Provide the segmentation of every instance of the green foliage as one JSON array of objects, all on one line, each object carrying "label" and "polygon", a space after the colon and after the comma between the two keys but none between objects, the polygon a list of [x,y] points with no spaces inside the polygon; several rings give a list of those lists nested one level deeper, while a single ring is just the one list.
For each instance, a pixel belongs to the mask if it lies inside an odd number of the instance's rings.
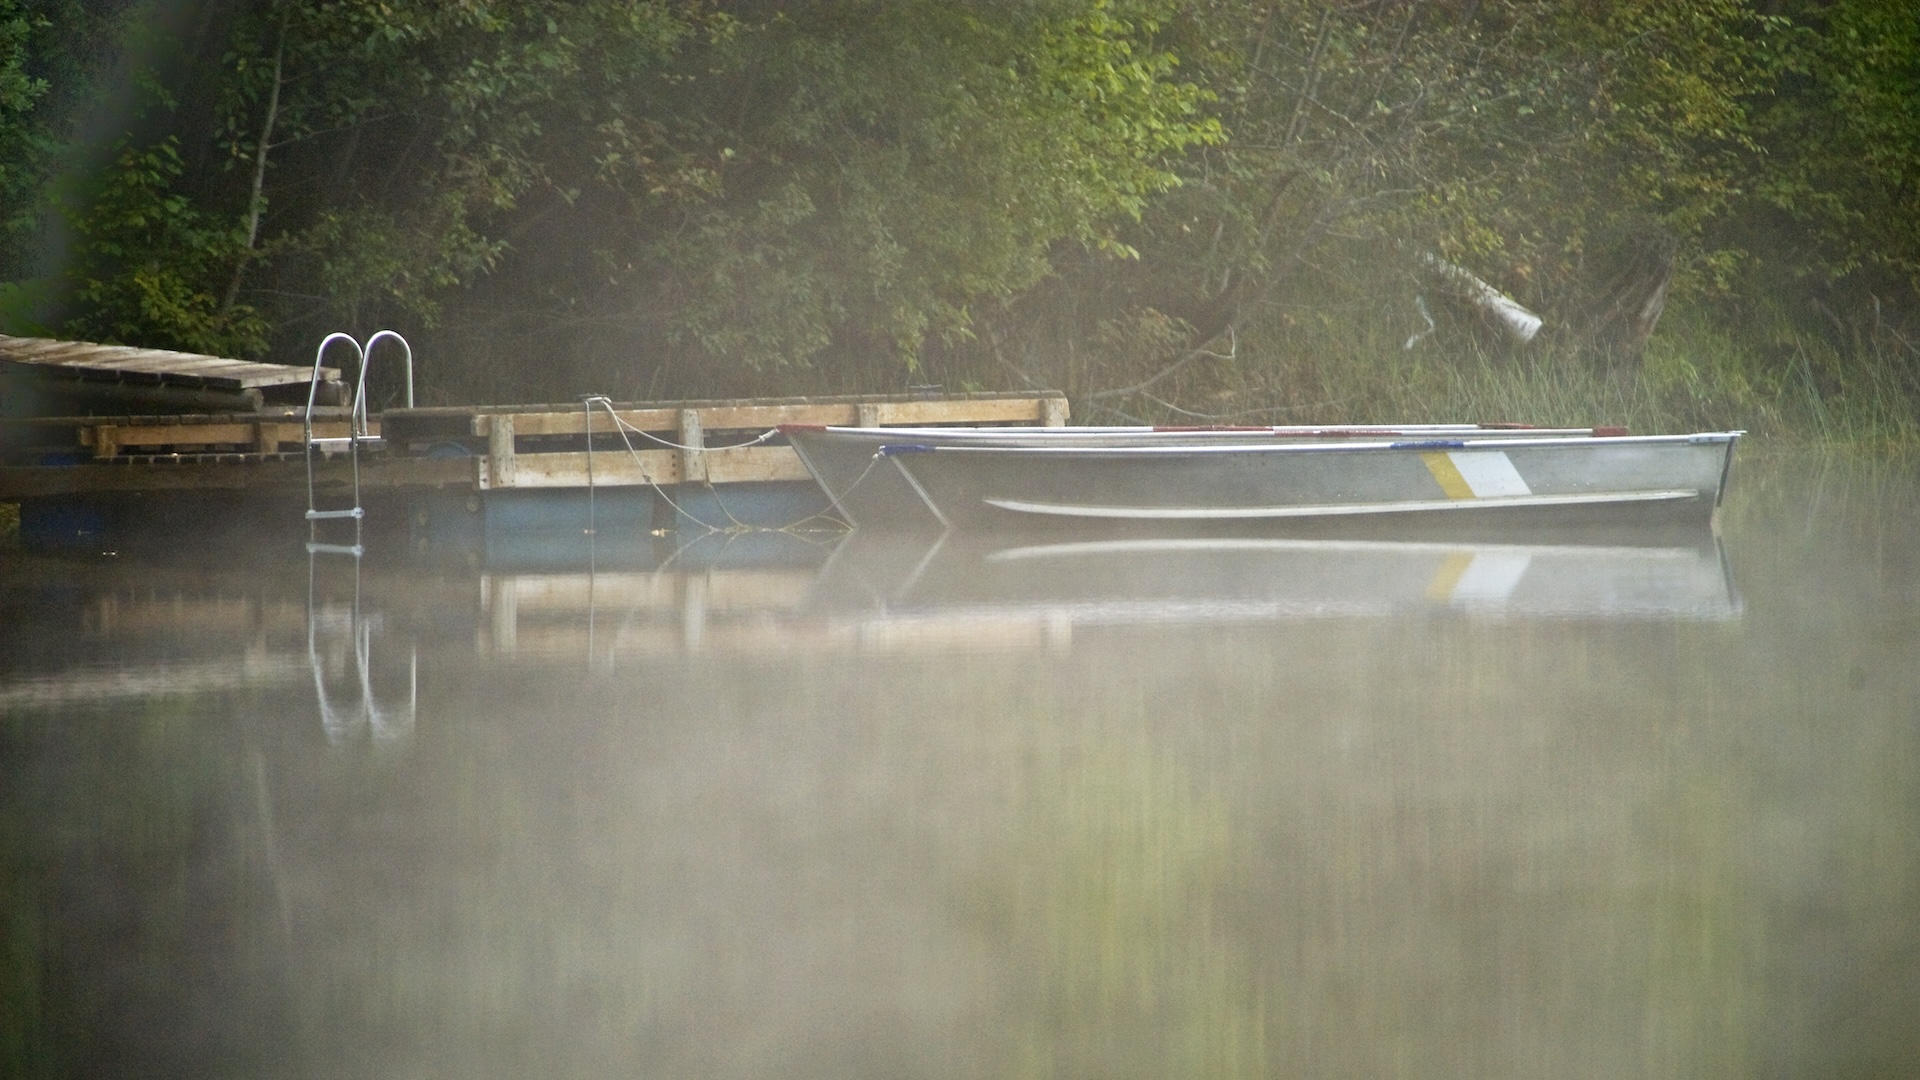
[{"label": "green foliage", "polygon": [[1112,223],[1141,212],[1147,198],[1177,181],[1163,164],[1166,154],[1217,137],[1217,126],[1194,115],[1203,95],[1191,85],[1172,82],[1174,58],[1143,39],[1155,28],[1150,15],[1095,3],[1042,8],[1013,4],[969,8],[938,4],[815,4],[811,20],[777,17],[741,26],[712,50],[711,65],[744,99],[736,116],[697,115],[716,177],[677,201],[687,225],[649,244],[673,279],[671,337],[698,342],[708,354],[761,367],[805,361],[832,344],[868,343],[911,362],[928,334],[955,341],[971,330],[970,303],[1023,290],[1047,274],[1050,245],[1063,240],[1124,256]]},{"label": "green foliage", "polygon": [[[54,42],[63,37],[82,37],[93,19],[77,9],[77,3],[0,0],[0,274],[13,269],[20,260],[15,246],[37,219],[33,204],[59,142],[47,117],[67,95],[59,89],[61,81],[71,82],[72,62]],[[7,306],[14,306],[15,296],[9,296]]]},{"label": "green foliage", "polygon": [[[807,363],[833,346],[912,362],[926,338],[964,338],[979,298],[1013,295],[1046,275],[1050,246],[1062,241],[1124,257],[1114,228],[1176,182],[1169,156],[1219,137],[1217,123],[1198,114],[1206,94],[1175,77],[1176,58],[1154,40],[1171,5],[1134,0],[960,7],[828,0],[782,9],[721,9],[680,1],[518,0],[483,7],[429,3],[281,5],[259,0],[209,8],[215,46],[145,71],[146,115],[176,141],[143,132],[128,145],[173,145],[178,156],[121,180],[103,180],[85,225],[77,328],[182,340],[243,342],[244,299],[273,324],[402,316],[430,325],[453,300],[466,316],[519,318],[538,331],[565,321],[622,320],[660,351],[695,363],[774,368]],[[178,266],[139,260],[130,226],[189,241]]]},{"label": "green foliage", "polygon": [[171,188],[183,170],[175,140],[169,139],[153,147],[124,149],[76,230],[85,240],[85,255],[75,274],[85,313],[66,324],[66,331],[80,339],[137,344],[217,355],[250,356],[264,349],[266,325],[252,309],[243,305],[223,311],[214,290],[219,276],[238,255],[240,238],[235,228],[214,221]]},{"label": "green foliage", "polygon": [[1890,0],[1842,0],[1832,3],[1793,5],[1792,33],[1782,50],[1783,77],[1777,94],[1763,104],[1757,126],[1768,164],[1755,183],[1758,200],[1783,212],[1804,230],[1800,252],[1807,270],[1831,280],[1862,272],[1920,292],[1920,22],[1909,5]]},{"label": "green foliage", "polygon": [[0,196],[10,196],[20,188],[25,178],[21,163],[28,156],[33,140],[27,117],[36,101],[46,94],[46,79],[39,79],[29,71],[27,48],[35,30],[46,28],[46,16],[24,11],[19,0],[0,0]]},{"label": "green foliage", "polygon": [[[19,0],[0,0],[0,132],[15,140],[19,137],[18,117],[29,110],[35,101],[47,92],[45,79],[35,78],[27,69],[27,45],[32,31],[47,24],[44,17],[24,11]],[[9,161],[0,161],[0,184],[5,184],[12,172]]]},{"label": "green foliage", "polygon": [[[1176,387],[1233,381],[1187,369],[1243,366],[1242,381],[1263,382],[1293,361],[1269,351],[1309,322],[1333,328],[1321,344],[1355,356],[1420,333],[1434,255],[1461,266],[1545,316],[1554,363],[1588,364],[1616,341],[1598,328],[1628,306],[1656,320],[1669,294],[1726,325],[1760,327],[1759,308],[1780,297],[1796,332],[1839,358],[1878,356],[1898,375],[1920,335],[1920,26],[1893,0],[1823,2],[1460,0],[1343,4],[1309,0],[998,0],[977,4],[819,0],[777,5],[670,0],[504,0],[488,4],[219,1],[103,7],[67,0],[0,0],[0,212],[11,225],[0,297],[9,325],[295,359],[321,328],[399,323],[428,354],[459,357],[429,384],[442,396],[566,397],[586,387],[631,395],[883,389],[905,378],[969,385],[1043,384],[1136,415],[1159,398],[1192,415],[1225,415],[1207,401],[1165,398]],[[1467,357],[1498,346],[1460,310],[1441,314],[1430,346]],[[1756,330],[1737,336],[1776,389],[1792,363]],[[76,215],[70,238],[44,220],[56,202]]]}]

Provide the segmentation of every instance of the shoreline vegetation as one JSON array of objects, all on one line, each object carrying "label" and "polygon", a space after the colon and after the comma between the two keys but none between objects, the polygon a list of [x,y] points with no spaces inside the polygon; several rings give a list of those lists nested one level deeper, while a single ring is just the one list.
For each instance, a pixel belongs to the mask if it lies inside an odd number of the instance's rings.
[{"label": "shoreline vegetation", "polygon": [[[0,0],[0,331],[305,364],[326,332],[396,328],[413,343],[423,404],[712,398],[863,392],[1053,389],[1068,394],[1076,423],[1226,423],[1478,420],[1624,424],[1639,432],[1742,428],[1768,443],[1892,449],[1920,437],[1920,26],[1905,0],[1600,0],[1360,0],[899,0],[521,0],[331,4],[253,0]],[[375,372],[376,409],[398,396]]]},{"label": "shoreline vegetation", "polygon": [[1391,340],[1330,340],[1316,348],[1286,348],[1283,359],[1255,365],[1221,361],[1199,372],[1177,373],[1163,385],[1115,400],[1074,401],[1074,422],[1186,424],[1523,422],[1547,426],[1620,425],[1640,434],[1739,429],[1749,433],[1741,452],[1778,449],[1836,452],[1909,452],[1920,448],[1920,351],[1904,341],[1861,341],[1844,351],[1823,338],[1790,335],[1770,349],[1757,348],[1695,314],[1672,313],[1648,344],[1640,369],[1627,374],[1597,370],[1574,350],[1548,347],[1516,355],[1490,350],[1405,350]]}]

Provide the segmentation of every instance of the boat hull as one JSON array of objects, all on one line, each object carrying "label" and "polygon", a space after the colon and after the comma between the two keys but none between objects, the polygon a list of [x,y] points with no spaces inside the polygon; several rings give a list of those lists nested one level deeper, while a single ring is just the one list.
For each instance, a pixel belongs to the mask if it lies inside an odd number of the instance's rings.
[{"label": "boat hull", "polygon": [[1421,527],[1440,522],[1545,525],[1588,523],[1707,523],[1717,506],[1737,432],[1686,436],[1407,441],[1333,445],[1300,444],[1166,448],[1034,448],[889,445],[882,454],[945,527],[970,530],[1058,528],[1321,529],[1359,524]]},{"label": "boat hull", "polygon": [[[935,428],[907,429],[789,426],[781,428],[797,455],[828,496],[838,515],[850,526],[937,533],[946,527],[905,475],[878,455],[884,445],[1107,449],[1137,447],[1240,446],[1295,444],[1333,444],[1398,437],[1470,440],[1513,437],[1516,429],[1467,424],[1427,425],[1282,426],[1247,428]],[[1594,429],[1527,429],[1531,437],[1590,436]]]}]

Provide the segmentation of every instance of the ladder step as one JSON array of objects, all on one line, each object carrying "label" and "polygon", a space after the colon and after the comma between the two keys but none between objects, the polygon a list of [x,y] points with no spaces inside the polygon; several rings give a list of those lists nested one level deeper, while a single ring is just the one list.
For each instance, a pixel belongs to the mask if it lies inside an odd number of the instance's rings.
[{"label": "ladder step", "polygon": [[362,557],[364,553],[364,546],[359,544],[350,545],[328,544],[309,542],[305,546],[309,554],[332,554],[347,555],[356,558]]},{"label": "ladder step", "polygon": [[315,510],[311,509],[306,512],[306,519],[310,521],[353,518],[358,519],[364,517],[364,509],[360,507],[355,507],[351,509],[339,510]]},{"label": "ladder step", "polygon": [[385,445],[383,436],[364,435],[360,436],[312,438],[308,442],[308,446],[327,454],[347,452],[353,449],[356,445],[370,449],[380,449]]}]

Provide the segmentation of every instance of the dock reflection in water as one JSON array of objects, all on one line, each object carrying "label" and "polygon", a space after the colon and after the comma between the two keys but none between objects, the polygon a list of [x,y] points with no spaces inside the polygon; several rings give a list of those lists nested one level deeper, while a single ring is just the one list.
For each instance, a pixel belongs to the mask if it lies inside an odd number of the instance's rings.
[{"label": "dock reflection in water", "polygon": [[935,1077],[1074,1076],[1897,1076],[1920,1048],[1907,1017],[1920,1002],[1920,831],[1910,828],[1920,778],[1920,486],[1883,481],[1748,480],[1722,545],[1712,533],[1417,540],[950,541],[722,534],[575,568],[535,559],[467,569],[369,557],[357,585],[350,562],[189,569],[104,562],[0,562],[0,846],[10,929],[5,1050],[43,1075]]}]

